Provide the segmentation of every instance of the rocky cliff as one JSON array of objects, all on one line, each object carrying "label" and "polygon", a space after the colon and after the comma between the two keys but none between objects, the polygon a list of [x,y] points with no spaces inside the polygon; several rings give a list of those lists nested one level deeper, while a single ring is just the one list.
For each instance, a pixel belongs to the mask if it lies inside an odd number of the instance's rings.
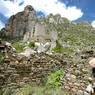
[{"label": "rocky cliff", "polygon": [[24,36],[25,33],[26,35],[27,31],[29,33],[33,31],[34,26],[36,22],[36,13],[32,6],[28,5],[30,6],[26,6],[23,12],[20,12],[15,15],[11,16],[7,24],[6,25],[5,29],[6,31],[6,35],[12,37],[10,38],[14,38],[19,37],[19,38]]},{"label": "rocky cliff", "polygon": [[94,44],[95,36],[95,29],[92,28],[90,24],[90,23],[84,21],[84,22],[77,23],[71,22],[65,18],[61,17],[59,14],[53,15],[51,14],[45,17],[38,17],[36,14],[36,12],[32,6],[29,5],[25,7],[24,11],[20,12],[15,15],[11,16],[8,22],[5,27],[5,29],[2,29],[0,32],[0,37],[4,36],[4,35],[9,38],[12,39],[16,38],[21,39],[25,42],[30,41],[43,43],[49,42],[51,44],[51,48],[57,47],[56,46],[56,41],[65,49],[61,51],[67,50],[67,51],[69,50],[65,48],[71,48],[70,51],[75,51],[80,50],[86,47],[88,49],[94,48],[95,42]]},{"label": "rocky cliff", "polygon": [[[41,21],[41,19],[37,17],[36,14],[36,12],[32,6],[29,5],[25,7],[24,11],[20,12],[15,15],[11,16],[7,24],[6,25],[5,29],[6,31],[6,36],[10,37],[12,39],[17,38],[21,38],[25,41],[29,40],[33,40],[42,42],[51,41],[51,40],[54,41],[57,39],[57,35],[55,31],[54,30],[49,33],[51,31],[47,32],[48,25],[47,27],[48,24],[47,24],[43,22],[45,21]],[[54,36],[55,34],[55,38]],[[42,19],[43,20],[45,19]]]}]

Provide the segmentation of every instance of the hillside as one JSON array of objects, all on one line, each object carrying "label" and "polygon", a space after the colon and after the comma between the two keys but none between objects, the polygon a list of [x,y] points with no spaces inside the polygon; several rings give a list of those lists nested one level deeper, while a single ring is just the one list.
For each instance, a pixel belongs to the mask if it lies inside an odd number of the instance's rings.
[{"label": "hillside", "polygon": [[[49,42],[51,44],[51,48],[54,48],[56,45],[56,41],[63,47],[62,52],[64,52],[66,48],[67,52],[71,47],[70,51],[75,51],[79,49],[80,50],[84,48],[88,49],[95,48],[94,46],[95,44],[95,29],[91,27],[90,23],[86,22],[86,21],[84,22],[76,23],[68,21],[66,18],[62,18],[59,14],[53,16],[52,14],[51,14],[46,17],[38,17],[36,16],[36,12],[33,8],[32,6],[27,6],[24,10],[23,12],[20,12],[15,15],[10,17],[10,18],[4,29],[2,29],[0,33],[1,33],[1,37],[7,38],[8,40],[19,39],[23,40],[24,42],[31,41],[43,43]],[[55,49],[53,49],[56,51],[59,51]]]},{"label": "hillside", "polygon": [[[58,92],[54,92],[59,94],[58,95],[64,95],[62,94],[64,91],[69,94],[63,94],[66,95],[88,95],[82,93],[88,93],[85,91],[90,82],[94,83],[94,81],[92,77],[91,76],[91,69],[88,63],[90,58],[95,57],[95,30],[89,23],[85,21],[77,23],[73,22],[71,22],[65,18],[61,17],[59,14],[53,15],[51,14],[45,17],[37,17],[36,12],[32,6],[29,5],[25,7],[24,11],[20,12],[15,15],[11,16],[8,22],[5,26],[5,28],[1,29],[0,34],[0,79],[1,95],[34,95],[32,92],[34,93],[36,92],[34,87],[43,87],[41,88],[37,88],[41,90],[43,94],[40,95],[54,95],[51,90],[50,94],[46,93],[48,92],[44,92],[44,89],[47,89],[47,85],[48,85],[48,89],[53,88],[57,88],[57,91],[60,87],[61,89],[60,94]],[[25,93],[30,91],[30,94],[20,94],[23,92],[19,92],[19,89],[27,89]],[[28,85],[28,87],[24,88],[24,85]],[[33,88],[34,92],[31,90]],[[38,95],[40,94],[35,94]],[[13,94],[12,93],[13,90]]]}]

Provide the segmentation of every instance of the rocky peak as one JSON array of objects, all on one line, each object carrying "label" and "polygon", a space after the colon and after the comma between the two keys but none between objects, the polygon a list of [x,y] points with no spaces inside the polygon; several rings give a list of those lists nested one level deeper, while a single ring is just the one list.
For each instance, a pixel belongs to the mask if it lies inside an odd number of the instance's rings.
[{"label": "rocky peak", "polygon": [[24,15],[26,16],[30,16],[28,15],[32,13],[33,16],[36,16],[36,12],[32,6],[31,5],[27,5],[24,9]]},{"label": "rocky peak", "polygon": [[34,9],[31,5],[27,5],[24,9],[24,11],[34,11]]},{"label": "rocky peak", "polygon": [[11,16],[7,24],[6,25],[5,30],[6,28],[6,35],[11,38],[13,39],[14,38],[23,38],[24,34],[27,32],[31,32],[33,29],[34,25],[36,21],[36,12],[32,6],[30,5],[29,5],[25,7],[24,11],[20,12],[15,15]]},{"label": "rocky peak", "polygon": [[[34,41],[34,40],[45,43],[46,41],[47,43],[47,39],[50,40],[54,41],[53,42],[53,44],[55,40],[51,40],[55,37],[51,35],[54,34],[56,34],[56,37],[57,35],[56,33],[52,33],[52,32],[56,32],[57,31],[53,29],[53,25],[49,25],[49,23],[54,24],[51,22],[55,22],[55,19],[52,18],[55,16],[51,15],[50,18],[51,16],[50,23],[49,20],[48,16],[44,18],[43,17],[41,21],[36,15],[36,12],[32,6],[31,5],[27,5],[24,9],[24,11],[20,12],[15,15],[11,16],[5,28],[6,32],[5,34],[12,39],[16,38],[18,39],[20,39],[18,38],[23,39],[24,42],[32,40]],[[57,41],[57,37],[56,38]]]}]

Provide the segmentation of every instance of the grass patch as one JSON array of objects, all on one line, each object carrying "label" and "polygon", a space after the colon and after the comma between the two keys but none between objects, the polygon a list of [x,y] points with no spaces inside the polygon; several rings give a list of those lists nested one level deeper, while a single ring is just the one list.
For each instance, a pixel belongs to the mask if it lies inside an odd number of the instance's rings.
[{"label": "grass patch", "polygon": [[25,46],[23,45],[25,44],[18,42],[16,42],[11,45],[16,49],[17,53],[19,53],[23,51]]},{"label": "grass patch", "polygon": [[67,47],[67,48],[62,47],[60,48],[56,47],[51,50],[57,53],[63,53],[67,54],[71,54],[75,51],[71,48]]},{"label": "grass patch", "polygon": [[25,85],[19,88],[7,88],[3,91],[1,91],[2,94],[0,95],[70,95],[69,92],[64,91],[60,88],[55,90],[56,89],[46,89],[46,87],[32,87],[32,86],[28,84],[26,85]]}]

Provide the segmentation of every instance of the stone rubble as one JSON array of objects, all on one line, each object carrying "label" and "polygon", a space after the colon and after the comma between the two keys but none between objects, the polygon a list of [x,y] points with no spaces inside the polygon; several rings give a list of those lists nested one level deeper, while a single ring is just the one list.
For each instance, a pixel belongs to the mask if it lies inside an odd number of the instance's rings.
[{"label": "stone rubble", "polygon": [[[53,72],[57,70],[62,69],[64,70],[65,74],[61,80],[62,82],[62,89],[74,94],[71,95],[91,95],[86,92],[88,92],[87,89],[90,90],[88,87],[91,83],[94,83],[94,81],[91,75],[91,69],[88,62],[89,57],[94,56],[90,54],[87,55],[86,53],[84,57],[81,57],[83,55],[78,56],[73,59],[71,58],[75,56],[68,56],[55,53],[51,54],[53,53],[31,53],[30,51],[31,51],[30,49],[26,50],[28,49],[25,50],[29,52],[23,52],[27,54],[24,55],[26,55],[30,52],[31,54],[30,53],[28,58],[28,56],[19,55],[13,51],[12,47],[8,47],[7,45],[8,48],[6,50],[5,62],[2,64],[0,64],[0,88],[6,87],[9,86],[15,86],[13,85],[19,86],[23,85],[27,83],[30,83],[34,85],[39,85],[43,86],[45,83],[48,75]],[[77,59],[79,58],[79,56],[81,60]],[[86,59],[85,57],[86,55]],[[76,59],[76,63],[75,61]]]}]

